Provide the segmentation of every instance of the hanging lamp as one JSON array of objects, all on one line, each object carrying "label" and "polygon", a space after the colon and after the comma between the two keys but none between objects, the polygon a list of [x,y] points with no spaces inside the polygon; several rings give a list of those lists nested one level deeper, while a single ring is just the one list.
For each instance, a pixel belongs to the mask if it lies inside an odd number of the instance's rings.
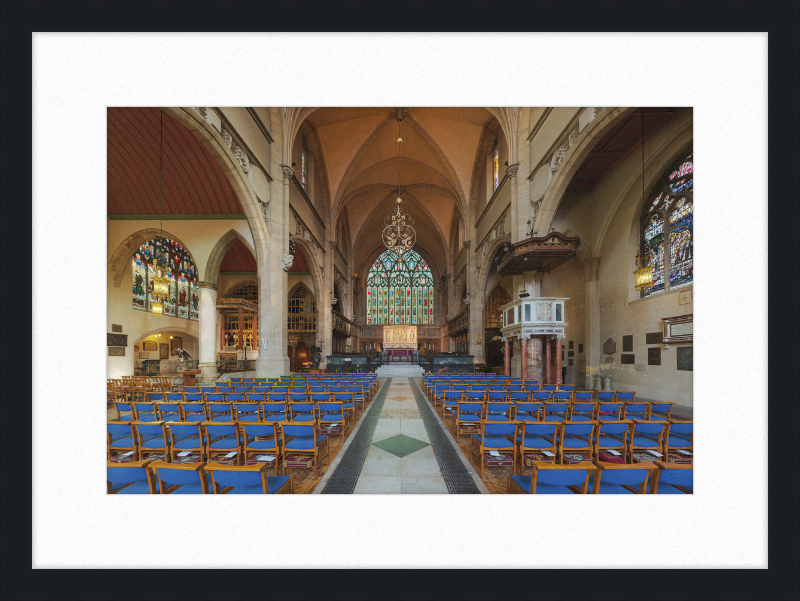
[{"label": "hanging lamp", "polygon": [[159,184],[160,190],[160,231],[159,238],[156,244],[155,253],[153,264],[153,301],[151,304],[151,312],[152,316],[157,317],[163,316],[164,312],[164,302],[169,297],[170,279],[166,277],[167,267],[167,258],[165,255],[166,250],[163,241],[163,111],[160,111],[160,180]]},{"label": "hanging lamp", "polygon": [[[647,259],[643,252],[643,243],[640,241],[640,249],[636,256],[636,263],[637,269],[634,273],[636,280],[636,290],[641,292],[651,287],[653,280],[653,266],[647,266]],[[645,202],[644,161],[644,113],[642,113],[642,123],[641,127],[642,135],[642,201],[643,207]]]},{"label": "hanging lamp", "polygon": [[402,207],[401,164],[401,147],[402,143],[401,132],[401,127],[403,111],[401,106],[397,112],[398,130],[398,196],[396,200],[396,209],[384,218],[383,242],[386,247],[395,251],[398,257],[415,245],[416,233],[413,227],[414,221],[409,215],[403,212]]}]

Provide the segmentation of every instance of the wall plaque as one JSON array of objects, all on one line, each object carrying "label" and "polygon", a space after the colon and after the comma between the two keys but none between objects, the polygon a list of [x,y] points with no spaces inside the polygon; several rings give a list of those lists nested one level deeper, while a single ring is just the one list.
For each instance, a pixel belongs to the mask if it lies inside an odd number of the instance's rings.
[{"label": "wall plaque", "polygon": [[621,357],[621,364],[629,364],[631,365],[635,364],[635,355],[633,354],[622,354]]},{"label": "wall plaque", "polygon": [[568,344],[568,348],[571,349],[573,349],[573,341],[570,340]]},{"label": "wall plaque", "polygon": [[112,324],[112,332],[117,333],[121,333],[122,331],[122,325],[118,324]]},{"label": "wall plaque", "polygon": [[652,348],[648,348],[648,365],[661,365],[661,347],[654,347]]},{"label": "wall plaque", "polygon": [[622,339],[623,341],[623,347],[622,352],[633,352],[633,335],[623,335]]},{"label": "wall plaque", "polygon": [[616,343],[610,338],[603,344],[603,350],[605,354],[610,355],[616,353]]},{"label": "wall plaque", "polygon": [[583,344],[579,344],[578,352],[581,353],[583,352]]},{"label": "wall plaque", "polygon": [[646,333],[646,344],[662,344],[663,340],[663,332],[654,332],[652,333]]},{"label": "wall plaque", "polygon": [[108,356],[125,356],[126,348],[124,347],[108,347]]},{"label": "wall plaque", "polygon": [[677,369],[685,371],[693,371],[693,347],[689,346],[690,347],[681,347],[677,348]]},{"label": "wall plaque", "polygon": [[663,338],[663,342],[667,344],[688,343],[693,342],[693,314],[673,317],[663,319],[664,325]]},{"label": "wall plaque", "polygon": [[615,362],[615,358],[614,357],[609,355],[605,359],[605,363],[609,364],[613,364]]},{"label": "wall plaque", "polygon": [[572,350],[568,351],[568,357],[574,357],[574,352],[575,351]]},{"label": "wall plaque", "polygon": [[574,361],[573,359],[569,359],[569,366],[573,366],[573,361]]},{"label": "wall plaque", "polygon": [[123,347],[127,346],[127,334],[107,333],[107,346],[118,346]]}]

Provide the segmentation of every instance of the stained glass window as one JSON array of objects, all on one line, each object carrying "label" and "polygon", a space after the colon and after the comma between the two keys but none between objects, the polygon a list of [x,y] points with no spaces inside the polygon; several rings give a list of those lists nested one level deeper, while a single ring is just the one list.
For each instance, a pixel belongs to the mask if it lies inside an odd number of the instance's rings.
[{"label": "stained glass window", "polygon": [[497,189],[499,182],[499,144],[496,139],[493,154],[493,171],[494,185],[494,189]]},{"label": "stained glass window", "polygon": [[692,283],[693,279],[693,153],[691,149],[679,161],[666,171],[650,196],[651,200],[645,203],[642,218],[642,247],[648,266],[653,266],[653,286],[641,293],[644,297]]},{"label": "stained glass window", "polygon": [[367,324],[414,324],[425,325],[434,323],[434,294],[433,281],[430,269],[427,264],[417,252],[407,249],[401,253],[390,248],[379,256],[373,264],[368,274],[366,285]]},{"label": "stained glass window", "polygon": [[148,311],[153,300],[153,264],[156,254],[167,257],[167,277],[170,281],[170,293],[164,304],[164,315],[173,316],[199,321],[199,299],[197,270],[191,258],[184,247],[178,242],[165,238],[161,240],[151,240],[142,244],[138,250],[134,252],[132,259],[132,305],[134,309]]}]

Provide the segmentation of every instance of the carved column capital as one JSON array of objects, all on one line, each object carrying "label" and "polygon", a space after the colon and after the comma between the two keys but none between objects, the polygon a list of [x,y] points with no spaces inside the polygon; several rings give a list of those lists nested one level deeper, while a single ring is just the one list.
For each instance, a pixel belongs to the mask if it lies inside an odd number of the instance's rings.
[{"label": "carved column capital", "polygon": [[208,282],[202,281],[198,281],[198,288],[205,288],[214,290],[218,290],[218,286],[215,284]]},{"label": "carved column capital", "polygon": [[293,169],[289,166],[281,164],[280,167],[282,171],[283,177],[286,178],[290,179],[294,177],[294,173]]},{"label": "carved column capital", "polygon": [[471,240],[468,240],[463,243],[465,248],[469,249],[471,244]]},{"label": "carved column capital", "polygon": [[508,166],[506,171],[506,175],[510,178],[516,177],[518,169],[519,169],[519,163],[515,163],[513,164]]}]

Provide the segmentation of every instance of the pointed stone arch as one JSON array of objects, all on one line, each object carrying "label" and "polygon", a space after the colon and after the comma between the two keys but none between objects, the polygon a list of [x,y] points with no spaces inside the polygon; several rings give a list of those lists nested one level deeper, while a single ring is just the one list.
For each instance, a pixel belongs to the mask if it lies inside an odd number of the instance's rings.
[{"label": "pointed stone arch", "polygon": [[[291,236],[291,239],[295,245],[299,247],[305,256],[310,269],[311,277],[315,290],[314,298],[318,300],[323,292],[323,274],[316,257],[316,253],[302,236]],[[291,295],[291,291],[287,298],[287,302]],[[291,289],[293,290],[298,286],[296,285]],[[300,285],[302,282],[298,282]]]},{"label": "pointed stone arch", "polygon": [[510,241],[510,235],[506,234],[495,239],[490,245],[485,256],[482,261],[478,266],[477,280],[476,285],[477,292],[481,295],[480,301],[483,303],[488,296],[485,289],[490,272],[494,264],[493,259],[500,247]]},{"label": "pointed stone arch", "polygon": [[204,277],[205,282],[216,285],[221,264],[226,254],[231,247],[237,240],[242,242],[258,261],[258,255],[252,246],[242,234],[232,228],[224,235],[220,238],[210,253],[206,266]]},{"label": "pointed stone arch", "polygon": [[109,265],[112,273],[114,286],[120,287],[125,269],[134,252],[145,242],[162,236],[180,243],[189,255],[197,269],[197,262],[186,244],[170,232],[154,228],[146,228],[133,233],[120,243],[113,253],[109,261]]}]

